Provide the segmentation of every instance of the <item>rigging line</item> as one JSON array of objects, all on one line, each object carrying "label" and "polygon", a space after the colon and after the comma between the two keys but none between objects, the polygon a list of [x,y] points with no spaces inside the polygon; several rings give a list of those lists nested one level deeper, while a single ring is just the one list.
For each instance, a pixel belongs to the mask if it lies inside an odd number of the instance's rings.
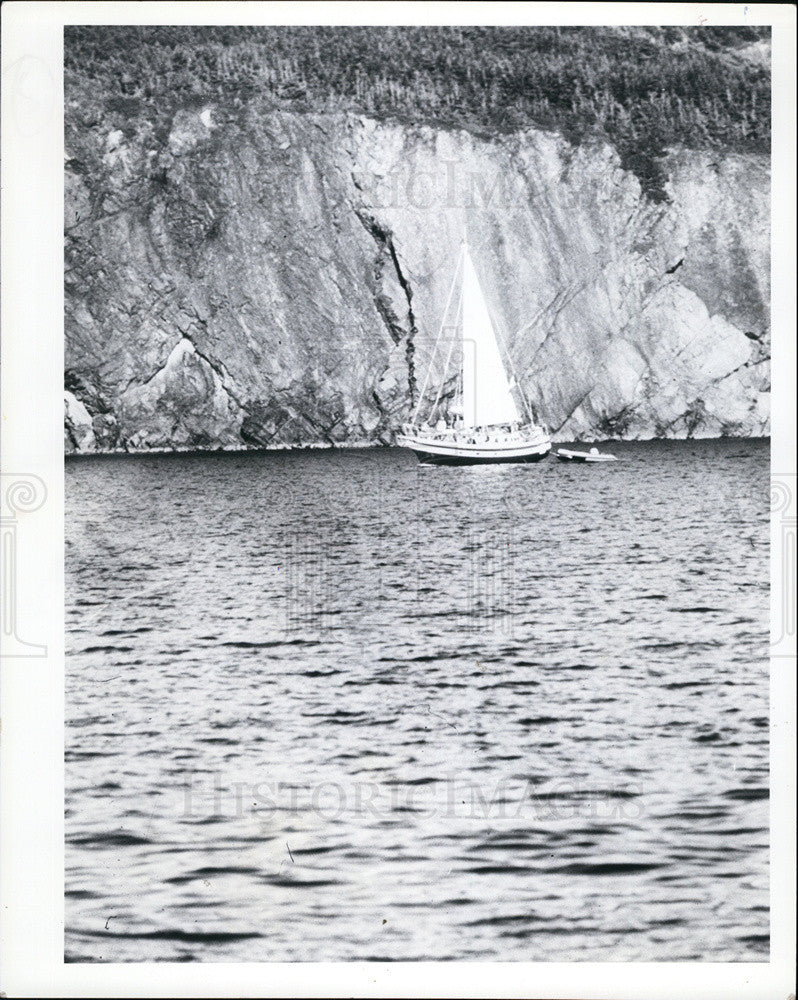
[{"label": "rigging line", "polygon": [[529,401],[519,378],[509,351],[505,351],[510,365],[512,375],[516,386],[518,390],[525,408],[528,419],[534,423],[534,418]]},{"label": "rigging line", "polygon": [[[444,384],[449,368],[453,351],[457,338],[456,334],[451,339],[448,353],[443,372],[443,377],[441,380],[436,398],[430,411],[430,419],[431,419],[440,399],[443,389]],[[464,295],[462,289],[460,299],[455,321],[455,331],[459,328],[463,313],[463,309]]]},{"label": "rigging line", "polygon": [[457,278],[464,255],[464,249],[460,249],[453,279],[443,314],[441,325],[435,342],[428,366],[426,375],[411,421],[411,425],[415,426],[420,409],[429,380],[433,362],[437,351],[438,345],[444,329],[448,312],[451,304],[452,298],[457,281]]}]

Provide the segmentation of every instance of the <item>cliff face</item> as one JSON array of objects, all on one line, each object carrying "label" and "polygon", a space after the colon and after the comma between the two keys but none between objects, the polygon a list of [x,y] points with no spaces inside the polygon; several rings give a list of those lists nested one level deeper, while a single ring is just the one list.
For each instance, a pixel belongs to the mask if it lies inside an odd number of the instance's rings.
[{"label": "cliff face", "polygon": [[88,100],[74,101],[66,110],[66,449],[70,451],[389,441],[409,412],[411,387],[420,388],[444,307],[465,223],[485,295],[537,417],[559,438],[760,435],[769,433],[769,171],[764,158],[671,150],[667,163],[669,202],[650,203],[608,145],[572,147],[559,136],[530,130],[494,141],[459,132],[383,124],[352,115],[308,115],[206,106],[177,112],[168,129],[110,129]]}]

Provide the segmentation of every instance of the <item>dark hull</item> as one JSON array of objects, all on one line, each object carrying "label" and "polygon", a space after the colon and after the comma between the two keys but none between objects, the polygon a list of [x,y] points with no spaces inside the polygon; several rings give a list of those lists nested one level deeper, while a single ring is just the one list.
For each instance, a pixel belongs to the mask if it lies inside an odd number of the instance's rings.
[{"label": "dark hull", "polygon": [[420,462],[427,465],[455,465],[459,466],[466,465],[507,464],[527,463],[536,462],[546,458],[549,452],[521,456],[477,457],[433,455],[429,453],[413,449]]},{"label": "dark hull", "polygon": [[588,455],[577,453],[564,453],[558,450],[557,457],[560,461],[569,462],[573,462],[589,464],[598,464],[615,461],[615,457],[607,455]]}]

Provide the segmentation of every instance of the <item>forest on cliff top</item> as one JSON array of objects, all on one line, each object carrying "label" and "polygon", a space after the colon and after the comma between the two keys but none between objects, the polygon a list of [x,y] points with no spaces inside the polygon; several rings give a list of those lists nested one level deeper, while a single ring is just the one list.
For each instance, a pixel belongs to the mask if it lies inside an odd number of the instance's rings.
[{"label": "forest on cliff top", "polygon": [[770,154],[770,109],[769,28],[739,27],[274,27],[68,26],[65,30],[65,78],[69,119],[70,97],[89,90],[104,100],[103,117],[111,127],[134,133],[140,120],[163,125],[176,109],[221,100],[236,108],[256,100],[298,112],[351,111],[384,120],[466,129],[485,137],[531,127],[560,132],[576,144],[592,137],[609,140],[619,152],[624,167],[635,172],[651,198],[664,198],[661,158],[668,147],[714,148]]}]

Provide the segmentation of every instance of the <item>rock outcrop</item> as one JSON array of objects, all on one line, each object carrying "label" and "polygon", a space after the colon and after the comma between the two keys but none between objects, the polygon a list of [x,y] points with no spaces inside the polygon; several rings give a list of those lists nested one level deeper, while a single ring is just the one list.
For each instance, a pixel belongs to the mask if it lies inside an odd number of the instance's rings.
[{"label": "rock outcrop", "polygon": [[672,149],[666,161],[668,201],[651,203],[609,145],[572,146],[558,135],[528,130],[500,139],[479,138],[467,132],[384,124],[360,116],[305,114],[210,105],[178,111],[168,129],[111,128],[86,97],[68,103],[66,142],[66,450],[257,447],[309,443],[391,442],[423,380],[465,226],[487,299],[534,413],[560,440],[769,434],[769,166],[766,158]]}]

